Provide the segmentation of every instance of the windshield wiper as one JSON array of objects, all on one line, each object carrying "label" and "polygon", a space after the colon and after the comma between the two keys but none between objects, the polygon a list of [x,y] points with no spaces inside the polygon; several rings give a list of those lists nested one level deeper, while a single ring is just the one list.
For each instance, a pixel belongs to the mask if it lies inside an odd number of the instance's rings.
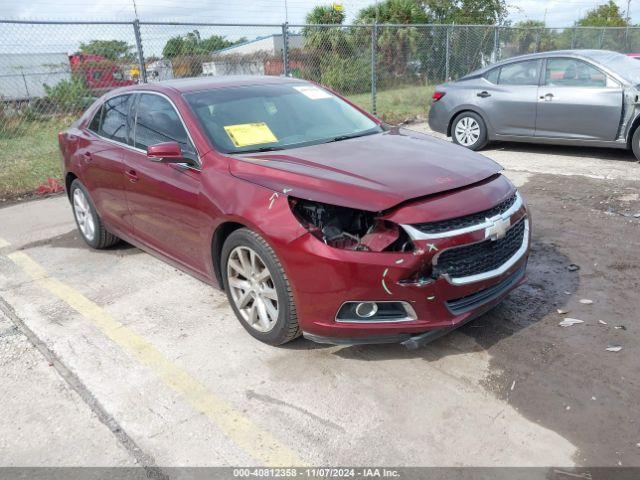
[{"label": "windshield wiper", "polygon": [[367,131],[359,133],[350,135],[340,135],[326,141],[325,143],[328,143],[337,142],[354,138],[370,135],[377,133],[381,133],[378,131]]},{"label": "windshield wiper", "polygon": [[273,146],[269,146],[267,147],[261,147],[256,149],[237,152],[239,154],[254,153],[263,152],[267,152],[281,150],[285,149],[282,147]]}]

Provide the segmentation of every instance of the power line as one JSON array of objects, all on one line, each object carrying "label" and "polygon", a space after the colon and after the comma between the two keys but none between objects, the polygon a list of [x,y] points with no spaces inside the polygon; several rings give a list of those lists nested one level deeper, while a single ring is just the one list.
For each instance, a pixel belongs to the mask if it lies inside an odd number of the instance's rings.
[{"label": "power line", "polygon": [[134,12],[135,18],[137,21],[139,18],[136,4],[136,0],[132,0]]}]

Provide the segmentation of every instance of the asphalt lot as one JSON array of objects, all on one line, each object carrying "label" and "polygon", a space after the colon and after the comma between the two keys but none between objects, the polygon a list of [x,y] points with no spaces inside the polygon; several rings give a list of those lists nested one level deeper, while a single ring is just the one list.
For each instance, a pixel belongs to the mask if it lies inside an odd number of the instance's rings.
[{"label": "asphalt lot", "polygon": [[[69,204],[64,196],[0,208],[0,373],[6,386],[0,411],[0,465],[131,465],[190,466],[215,465],[566,466],[640,466],[638,341],[640,337],[640,217],[640,166],[628,152],[506,144],[490,146],[484,153],[505,166],[507,175],[520,186],[532,210],[534,239],[528,282],[498,308],[450,335],[414,352],[395,345],[344,347],[317,345],[301,338],[279,349],[255,342],[238,324],[223,294],[125,243],[106,251],[90,251],[76,232]],[[565,328],[557,325],[567,315],[586,323]],[[623,346],[620,352],[607,352],[607,346]],[[577,272],[567,269],[569,263],[581,266]]]}]

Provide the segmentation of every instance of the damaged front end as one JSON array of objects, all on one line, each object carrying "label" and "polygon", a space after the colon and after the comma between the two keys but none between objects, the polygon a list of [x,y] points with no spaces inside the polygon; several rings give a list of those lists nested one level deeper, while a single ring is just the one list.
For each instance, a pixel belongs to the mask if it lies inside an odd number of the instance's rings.
[{"label": "damaged front end", "polygon": [[414,246],[404,229],[397,224],[381,218],[377,213],[292,197],[289,197],[289,204],[294,215],[303,226],[314,236],[329,246],[340,249],[358,251],[385,252],[409,252],[413,250]]}]

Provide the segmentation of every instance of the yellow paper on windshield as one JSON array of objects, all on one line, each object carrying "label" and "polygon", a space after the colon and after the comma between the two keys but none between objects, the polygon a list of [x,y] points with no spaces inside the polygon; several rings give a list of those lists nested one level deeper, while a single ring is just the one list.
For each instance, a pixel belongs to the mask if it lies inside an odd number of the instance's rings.
[{"label": "yellow paper on windshield", "polygon": [[277,142],[278,140],[265,122],[253,123],[224,126],[225,131],[236,147],[242,147],[252,145],[263,144]]}]

